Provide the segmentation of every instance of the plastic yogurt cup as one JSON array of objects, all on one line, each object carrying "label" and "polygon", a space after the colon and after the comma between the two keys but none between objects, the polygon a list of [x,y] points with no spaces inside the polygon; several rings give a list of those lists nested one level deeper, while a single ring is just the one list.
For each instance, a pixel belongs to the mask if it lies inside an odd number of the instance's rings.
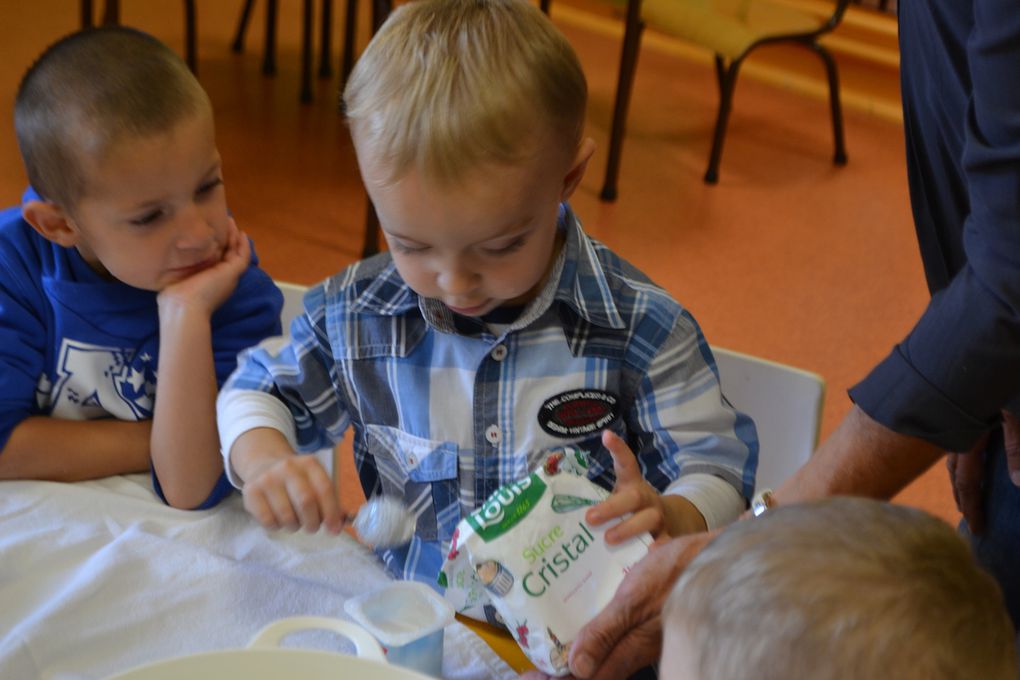
[{"label": "plastic yogurt cup", "polygon": [[439,678],[442,673],[443,645],[444,628],[455,620],[453,608],[435,591],[422,583],[407,581],[398,581],[371,592],[347,600],[344,607],[347,614],[372,634],[383,647],[388,662],[418,671]]}]

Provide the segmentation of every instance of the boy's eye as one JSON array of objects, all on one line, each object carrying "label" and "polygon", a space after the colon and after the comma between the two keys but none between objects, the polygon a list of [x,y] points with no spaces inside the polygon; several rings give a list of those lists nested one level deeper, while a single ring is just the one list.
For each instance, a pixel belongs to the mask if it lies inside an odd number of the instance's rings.
[{"label": "boy's eye", "polygon": [[499,256],[506,255],[515,251],[522,247],[525,241],[523,237],[515,239],[506,245],[498,248],[486,248],[485,251],[488,255]]},{"label": "boy's eye", "polygon": [[163,217],[166,213],[161,209],[151,211],[137,218],[130,220],[130,223],[137,226],[145,226],[153,224]]},{"label": "boy's eye", "polygon": [[428,246],[413,246],[399,242],[400,241],[392,240],[391,245],[396,252],[403,254],[415,254],[424,252],[428,250]]},{"label": "boy's eye", "polygon": [[222,178],[218,177],[215,179],[203,184],[197,189],[196,194],[199,195],[207,194],[217,187],[223,184]]}]

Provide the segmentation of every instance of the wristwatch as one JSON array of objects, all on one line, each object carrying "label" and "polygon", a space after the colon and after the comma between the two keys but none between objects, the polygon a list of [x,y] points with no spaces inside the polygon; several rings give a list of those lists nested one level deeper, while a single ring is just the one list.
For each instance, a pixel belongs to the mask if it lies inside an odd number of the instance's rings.
[{"label": "wristwatch", "polygon": [[754,517],[758,517],[762,515],[777,504],[772,490],[766,488],[756,494],[751,503],[751,512]]}]

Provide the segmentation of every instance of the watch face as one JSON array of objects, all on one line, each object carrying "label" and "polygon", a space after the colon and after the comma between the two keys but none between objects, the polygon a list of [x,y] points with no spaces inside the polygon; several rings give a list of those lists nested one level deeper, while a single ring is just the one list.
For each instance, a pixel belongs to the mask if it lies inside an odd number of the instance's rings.
[{"label": "watch face", "polygon": [[751,508],[752,514],[756,517],[764,514],[767,510],[775,505],[773,494],[770,489],[765,489],[756,495],[751,504]]}]

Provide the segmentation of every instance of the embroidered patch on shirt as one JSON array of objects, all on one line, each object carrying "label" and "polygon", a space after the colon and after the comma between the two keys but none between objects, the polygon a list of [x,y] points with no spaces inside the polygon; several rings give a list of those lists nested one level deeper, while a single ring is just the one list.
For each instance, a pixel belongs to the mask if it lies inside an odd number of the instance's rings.
[{"label": "embroidered patch on shirt", "polygon": [[556,437],[571,438],[583,435],[588,435],[603,429],[615,420],[618,414],[618,399],[616,395],[602,390],[580,389],[558,394],[545,401],[539,410],[538,419],[540,425],[545,432]]}]

